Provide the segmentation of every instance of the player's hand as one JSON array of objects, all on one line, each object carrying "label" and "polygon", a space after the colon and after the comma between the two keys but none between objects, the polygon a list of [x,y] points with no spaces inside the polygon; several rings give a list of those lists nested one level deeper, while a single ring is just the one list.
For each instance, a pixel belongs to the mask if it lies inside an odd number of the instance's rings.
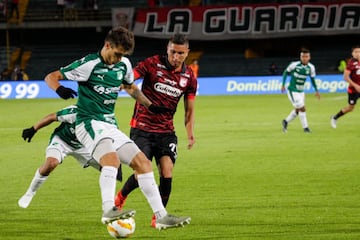
[{"label": "player's hand", "polygon": [[22,133],[22,137],[25,141],[30,142],[33,136],[35,135],[36,131],[33,126],[32,128],[31,126],[31,128],[24,129]]},{"label": "player's hand", "polygon": [[150,111],[154,113],[160,114],[163,113],[172,112],[172,109],[166,108],[168,107],[153,105],[155,104],[152,104],[148,107],[149,111]]},{"label": "player's hand", "polygon": [[64,99],[75,98],[73,97],[77,96],[77,91],[76,93],[73,89],[64,87],[65,86],[60,86],[56,89],[56,93],[62,98]]},{"label": "player's hand", "polygon": [[194,136],[190,136],[192,137],[188,138],[188,147],[187,145],[188,149],[191,149],[195,143],[195,139]]},{"label": "player's hand", "polygon": [[320,93],[317,91],[315,94],[318,99],[320,99]]},{"label": "player's hand", "polygon": [[281,92],[284,93],[285,91],[285,86],[282,86],[281,88]]}]

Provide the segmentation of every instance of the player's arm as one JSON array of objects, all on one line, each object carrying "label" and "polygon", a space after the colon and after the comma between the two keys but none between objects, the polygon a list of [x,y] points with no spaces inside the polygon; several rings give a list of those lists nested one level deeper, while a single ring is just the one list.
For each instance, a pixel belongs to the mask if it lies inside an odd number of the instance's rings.
[{"label": "player's arm", "polygon": [[310,77],[311,83],[315,91],[315,94],[318,99],[320,99],[320,94],[317,87],[315,79],[315,77]]},{"label": "player's arm", "polygon": [[353,81],[352,80],[350,77],[351,71],[346,68],[344,71],[343,76],[344,80],[347,82],[356,89],[357,92],[360,92],[360,86],[356,83]]},{"label": "player's arm", "polygon": [[285,69],[282,75],[282,81],[281,92],[285,92],[285,85],[289,72],[288,73],[287,69]]},{"label": "player's arm", "polygon": [[140,79],[142,77],[140,73],[135,69],[133,69],[134,80]]},{"label": "player's arm", "polygon": [[51,113],[43,118],[39,121],[33,126],[29,128],[23,130],[22,134],[22,138],[26,141],[30,142],[35,133],[42,128],[49,125],[50,124],[55,121],[57,121],[57,118],[56,113]]},{"label": "player's arm", "polygon": [[191,97],[184,98],[185,118],[185,125],[188,141],[188,149],[191,149],[192,147],[195,143],[194,129],[195,113],[194,115],[195,109],[194,110],[195,104],[195,99],[194,95],[193,97],[189,96]]},{"label": "player's arm", "polygon": [[151,111],[151,112],[156,113],[163,113],[173,111],[163,106],[158,106],[153,104],[143,93],[138,87],[137,85],[133,83],[134,84],[124,84],[123,86],[126,92],[133,98],[138,102],[143,105]]},{"label": "player's arm", "polygon": [[126,92],[133,98],[138,102],[142,104],[143,105],[148,108],[152,103],[142,92],[137,86],[137,85],[133,83],[134,84],[123,84],[123,87]]},{"label": "player's arm", "polygon": [[62,86],[59,81],[64,79],[63,75],[62,74],[59,70],[57,70],[50,73],[45,77],[45,81],[47,85],[57,93],[61,98],[66,99],[73,98],[78,95],[77,94],[73,89]]}]

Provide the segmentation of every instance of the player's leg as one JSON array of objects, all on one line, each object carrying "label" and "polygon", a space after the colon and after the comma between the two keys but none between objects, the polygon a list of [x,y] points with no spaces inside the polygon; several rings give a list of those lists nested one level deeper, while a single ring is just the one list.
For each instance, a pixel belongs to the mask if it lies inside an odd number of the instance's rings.
[{"label": "player's leg", "polygon": [[177,137],[174,132],[169,134],[158,134],[156,138],[157,140],[156,144],[157,146],[155,154],[156,162],[159,169],[160,177],[160,183],[159,188],[163,203],[166,208],[169,199],[172,187],[172,174],[174,166],[177,156]]},{"label": "player's leg", "polygon": [[357,100],[360,96],[360,94],[358,93],[348,93],[348,105],[342,109],[336,114],[332,116],[331,117],[330,123],[333,128],[336,128],[337,126],[337,120],[341,117],[349,112],[353,111],[357,102]]},{"label": "player's leg", "polygon": [[[155,138],[156,140],[156,146],[154,152],[156,162],[159,172],[160,177],[159,182],[159,189],[163,205],[166,207],[170,198],[172,187],[172,174],[174,166],[177,156],[177,137],[174,132],[173,133],[161,134],[156,134]],[[153,214],[151,221],[151,226],[156,228],[156,218]]]},{"label": "player's leg", "polygon": [[293,106],[295,107],[299,117],[300,121],[300,122],[305,133],[309,133],[311,132],[309,128],[306,114],[305,101],[305,96],[304,92],[294,92],[293,95],[294,100],[293,102]]},{"label": "player's leg", "polygon": [[142,192],[146,198],[154,213],[156,217],[156,228],[161,229],[165,229],[165,228],[182,226],[186,224],[190,223],[191,217],[178,217],[168,214],[163,204],[162,203],[158,187],[157,187],[152,169],[152,164],[140,150],[134,142],[128,142],[119,148],[120,156],[123,163],[128,165],[133,168],[137,175],[139,186]]},{"label": "player's leg", "polygon": [[[113,145],[113,137],[119,130],[113,125],[104,122],[96,121],[92,121],[90,122],[81,124],[76,127],[76,135],[79,140],[87,149],[93,153],[92,157],[101,165],[101,172],[99,178],[99,182],[102,201],[102,205],[103,213],[101,221],[105,224],[120,218],[126,218],[135,214],[135,210],[121,211],[116,208],[114,202],[116,186],[116,179],[118,170],[120,163],[117,154]],[[89,126],[91,126],[91,130],[87,131]],[[84,126],[87,125],[87,128]]]},{"label": "player's leg", "polygon": [[[137,129],[132,128],[130,132],[130,137],[151,162],[153,157],[153,153],[152,152],[155,139],[152,136],[152,134],[141,131]],[[122,188],[117,194],[115,200],[115,205],[119,208],[121,209],[124,205],[128,195],[135,189],[139,187],[137,179],[135,175],[135,173],[128,178],[126,182]],[[118,151],[118,155],[120,154]],[[119,159],[121,159],[120,157],[119,155]]]},{"label": "player's leg", "polygon": [[282,126],[283,132],[287,132],[287,128],[289,123],[295,119],[298,115],[298,111],[296,105],[297,107],[298,96],[296,92],[288,91],[287,94],[289,100],[294,108],[288,115],[285,119],[282,120]]},{"label": "player's leg", "polygon": [[46,150],[46,160],[44,164],[37,169],[31,182],[27,190],[23,196],[18,200],[18,205],[23,208],[27,208],[30,204],[33,198],[37,191],[47,179],[50,174],[62,161],[67,155],[70,150],[63,142],[58,136],[54,136],[51,140],[49,145]]}]

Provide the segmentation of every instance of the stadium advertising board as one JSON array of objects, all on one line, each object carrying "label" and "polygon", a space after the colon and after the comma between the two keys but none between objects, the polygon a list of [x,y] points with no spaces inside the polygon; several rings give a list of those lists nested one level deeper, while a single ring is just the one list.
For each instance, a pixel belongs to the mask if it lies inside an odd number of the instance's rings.
[{"label": "stadium advertising board", "polygon": [[[281,93],[282,76],[259,76],[253,77],[235,76],[233,77],[200,77],[198,80],[198,95],[232,95],[255,94],[277,94]],[[5,81],[0,83],[0,99],[18,99],[47,98],[58,98],[58,95],[48,87],[44,81]],[[336,74],[338,75],[319,75],[315,78],[320,92],[326,93],[341,92],[346,92],[348,84],[343,79],[342,75]],[[61,81],[61,84],[72,89],[77,89],[77,83],[72,81]],[[313,92],[309,79],[305,85],[305,92]],[[118,97],[126,97],[129,95],[125,92],[121,91]],[[139,80],[135,82],[140,86],[143,81]]]},{"label": "stadium advertising board", "polygon": [[137,9],[133,32],[138,36],[157,38],[167,38],[171,35],[177,32],[187,34],[191,40],[214,40],[237,39],[251,39],[288,37],[313,35],[331,35],[351,33],[360,33],[360,3],[357,1],[343,1],[340,3],[305,3],[283,4],[245,4],[217,6],[181,7],[146,9]]}]

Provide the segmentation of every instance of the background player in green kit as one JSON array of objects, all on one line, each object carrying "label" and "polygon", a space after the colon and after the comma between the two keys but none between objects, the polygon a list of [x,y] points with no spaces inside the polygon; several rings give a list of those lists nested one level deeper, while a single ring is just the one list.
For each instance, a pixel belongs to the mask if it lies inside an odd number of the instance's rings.
[{"label": "background player in green kit", "polygon": [[[44,164],[37,169],[33,178],[26,192],[18,201],[18,205],[23,208],[27,208],[37,191],[46,180],[52,171],[60,164],[61,164],[66,156],[73,156],[80,164],[84,168],[91,166],[100,171],[101,167],[91,156],[91,154],[77,139],[75,133],[75,124],[77,109],[76,105],[71,105],[54,113],[49,114],[44,117],[33,126],[22,131],[22,138],[26,141],[30,142],[36,132],[52,123],[57,121],[62,123],[55,129],[50,138],[50,140],[46,150],[46,160]],[[121,181],[122,177],[121,168],[120,168],[117,175],[117,180]]]},{"label": "background player in green kit", "polygon": [[288,75],[292,76],[291,77],[290,82],[287,93],[289,99],[294,108],[286,118],[282,122],[282,127],[284,132],[287,132],[288,123],[295,119],[298,115],[303,128],[305,133],[309,133],[311,132],[309,128],[307,119],[306,115],[305,100],[304,87],[307,77],[309,76],[311,80],[311,83],[316,92],[316,97],[320,100],[320,93],[318,92],[315,80],[316,73],[315,70],[315,66],[309,62],[311,58],[310,51],[306,49],[302,49],[300,53],[300,61],[291,62],[288,66],[283,73],[283,79],[281,91],[285,93],[285,85]]},{"label": "background player in green kit", "polygon": [[46,83],[63,99],[73,98],[76,94],[74,90],[62,86],[59,81],[64,79],[78,81],[78,92],[79,96],[77,102],[78,111],[76,119],[75,133],[79,141],[91,152],[93,157],[102,167],[99,179],[103,213],[101,219],[102,223],[106,224],[117,219],[126,218],[135,214],[135,210],[120,210],[114,205],[117,169],[120,165],[119,156],[122,163],[133,168],[137,175],[140,188],[150,205],[156,217],[156,228],[161,229],[180,226],[190,222],[190,217],[178,217],[168,214],[161,200],[160,194],[155,181],[151,163],[131,139],[118,129],[114,111],[115,106],[121,86],[135,99],[154,113],[162,113],[169,109],[153,105],[135,85],[131,63],[124,55],[131,54],[135,44],[133,33],[124,28],[120,27],[108,32],[100,52],[87,55],[56,71],[49,73],[45,78]]}]

